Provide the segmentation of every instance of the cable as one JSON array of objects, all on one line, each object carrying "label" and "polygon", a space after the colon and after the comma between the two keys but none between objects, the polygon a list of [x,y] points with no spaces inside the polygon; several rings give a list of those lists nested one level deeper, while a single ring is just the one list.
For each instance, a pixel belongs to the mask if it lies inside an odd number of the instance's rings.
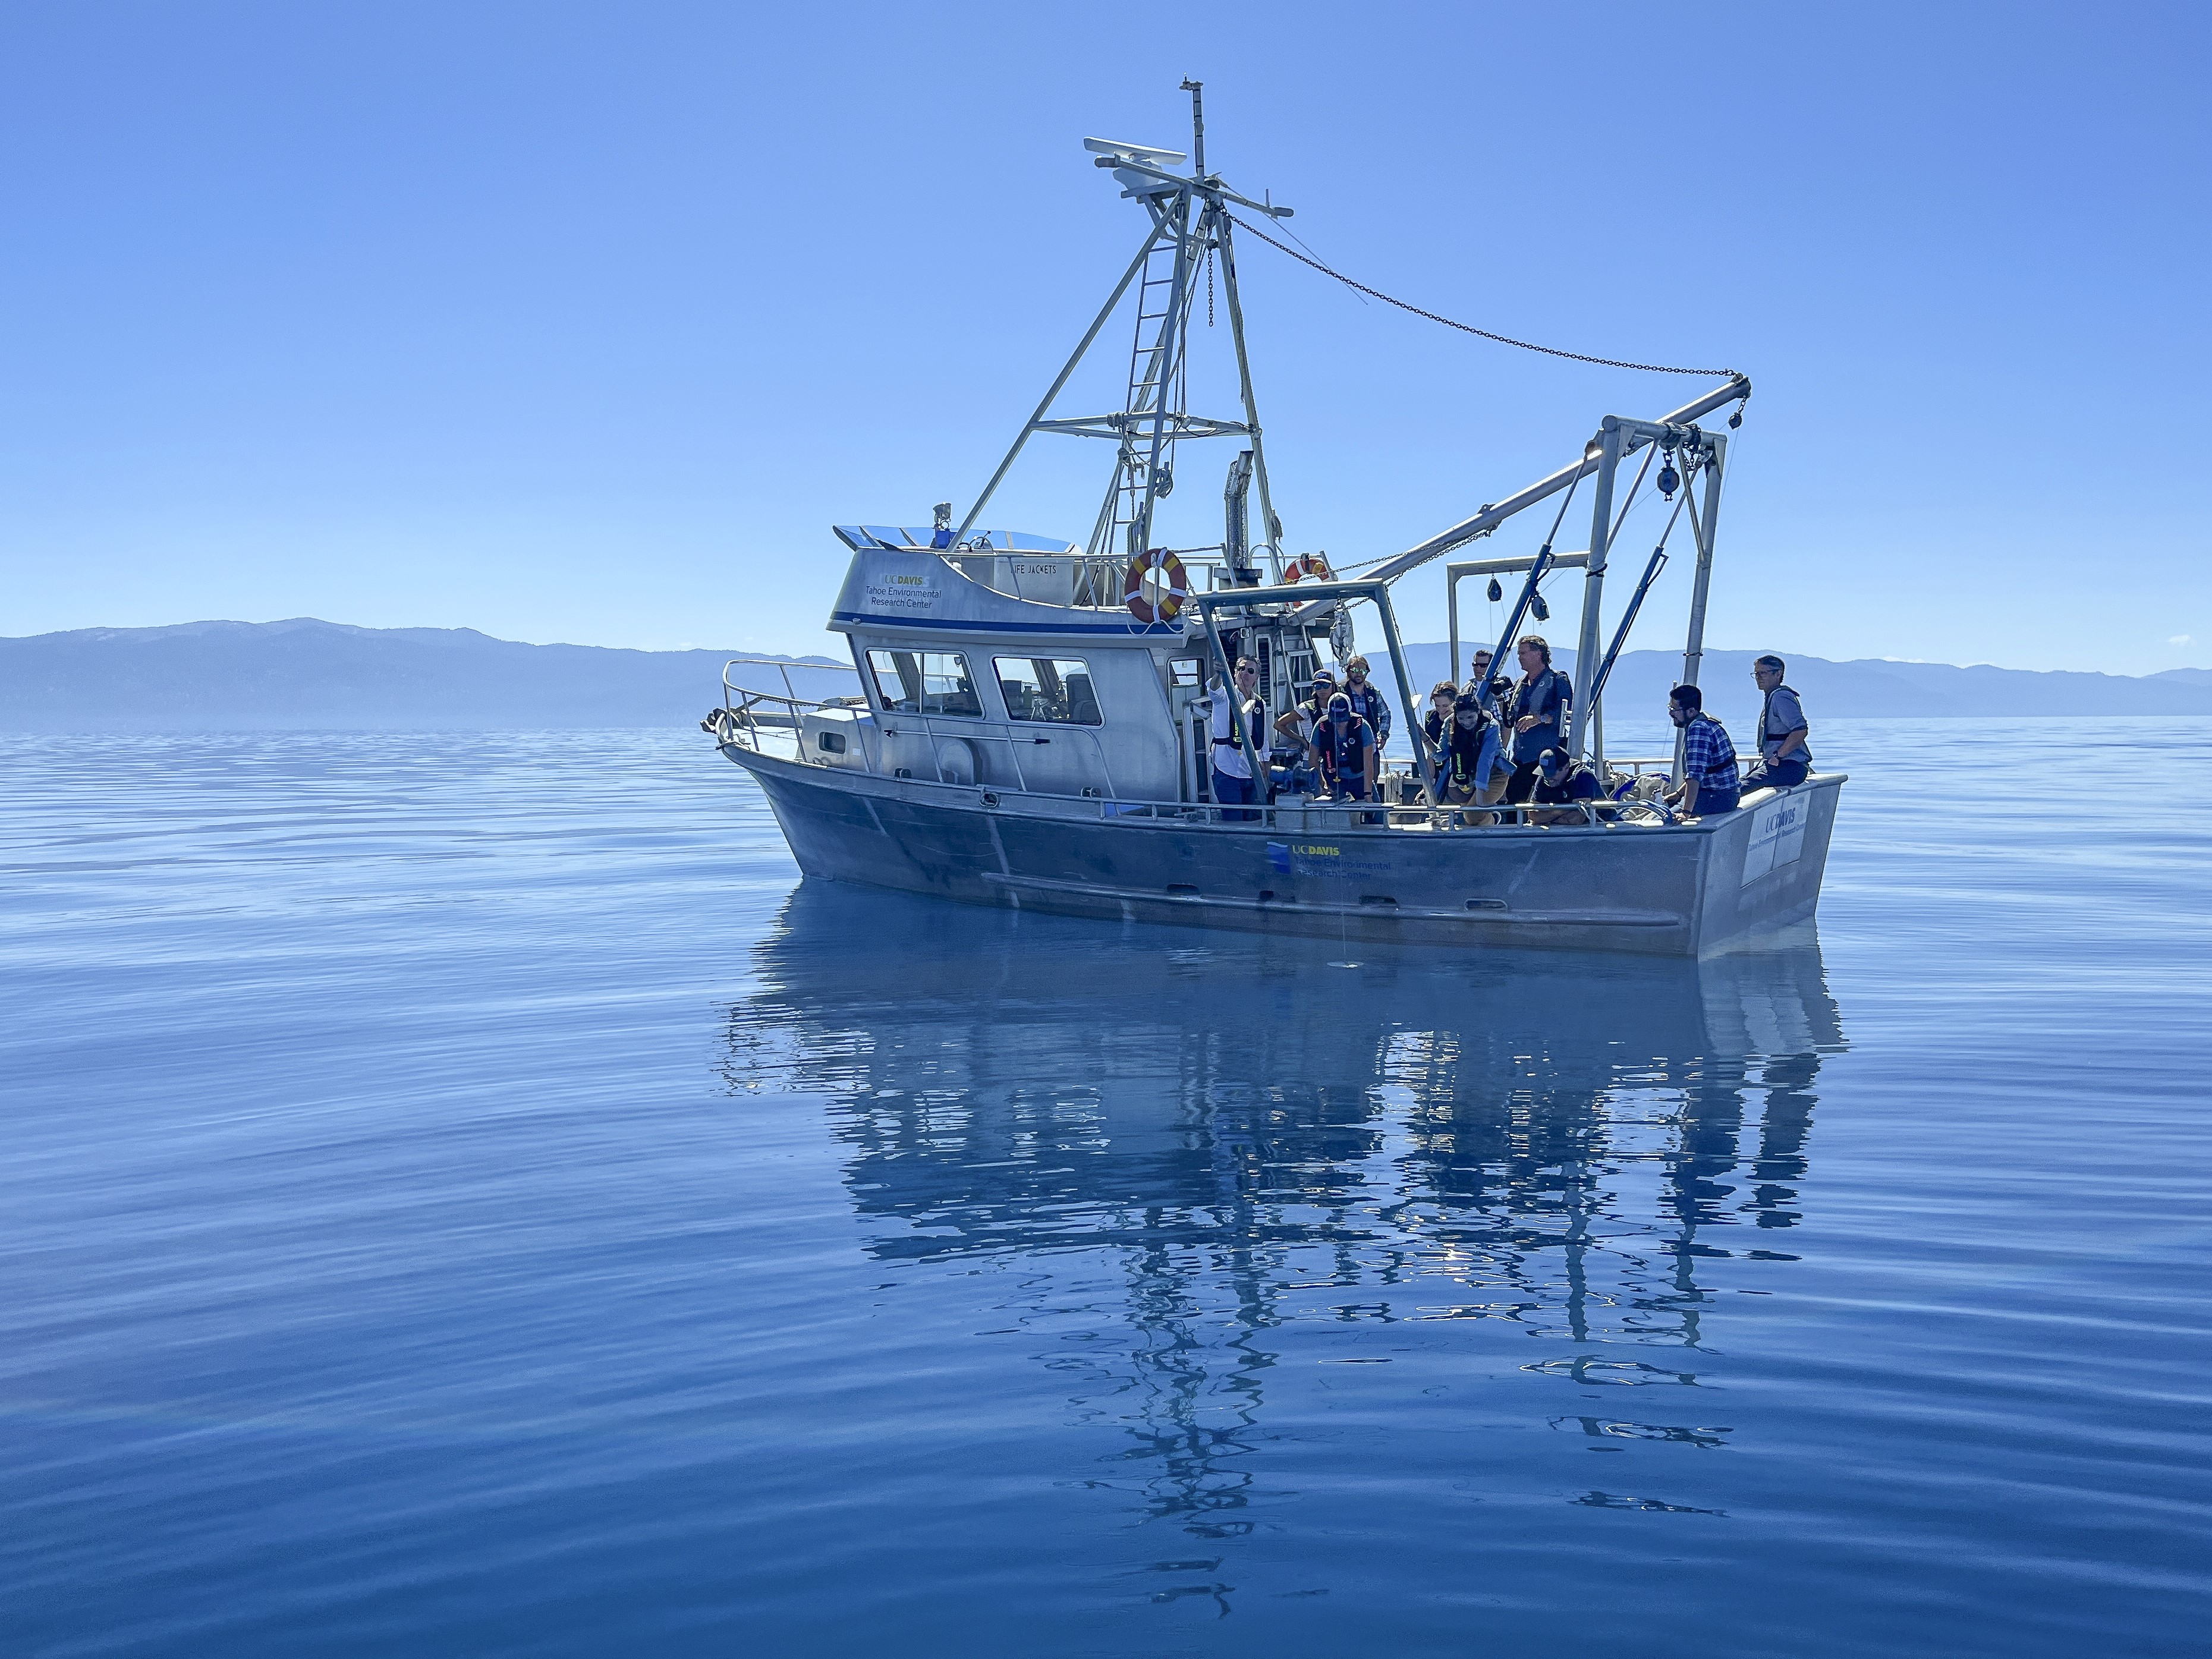
[{"label": "cable", "polygon": [[1346,276],[1278,240],[1233,215],[1223,215],[1233,223],[1296,260],[1358,292],[1433,322],[1502,344],[1589,364],[1637,371],[1730,379],[1743,378],[1734,369],[1664,366],[1605,358],[1546,346],[1503,335],[1449,319],[1395,298]]}]

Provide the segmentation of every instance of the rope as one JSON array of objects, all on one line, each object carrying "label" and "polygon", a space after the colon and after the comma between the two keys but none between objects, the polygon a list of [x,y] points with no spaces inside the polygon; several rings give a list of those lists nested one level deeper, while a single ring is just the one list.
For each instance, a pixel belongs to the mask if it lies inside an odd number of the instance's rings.
[{"label": "rope", "polygon": [[1591,365],[1646,372],[1729,379],[1741,378],[1732,369],[1665,366],[1606,358],[1553,348],[1498,334],[1434,313],[1367,286],[1289,246],[1233,215],[1223,215],[1234,224],[1291,258],[1349,288],[1425,319],[1502,344]]}]

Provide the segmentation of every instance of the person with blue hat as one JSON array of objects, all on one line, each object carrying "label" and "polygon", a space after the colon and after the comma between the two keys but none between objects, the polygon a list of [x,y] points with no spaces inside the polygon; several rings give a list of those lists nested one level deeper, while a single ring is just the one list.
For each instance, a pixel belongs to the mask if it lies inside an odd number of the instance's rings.
[{"label": "person with blue hat", "polygon": [[1352,699],[1340,690],[1329,698],[1325,719],[1316,726],[1312,739],[1317,761],[1329,795],[1336,799],[1364,801],[1373,799],[1378,765],[1378,746],[1372,727],[1356,712]]},{"label": "person with blue hat", "polygon": [[1537,760],[1539,776],[1531,797],[1534,805],[1554,810],[1530,811],[1530,823],[1540,826],[1579,826],[1592,822],[1589,815],[1566,804],[1574,802],[1598,800],[1603,791],[1591,766],[1572,760],[1562,750],[1555,747],[1544,750]]}]

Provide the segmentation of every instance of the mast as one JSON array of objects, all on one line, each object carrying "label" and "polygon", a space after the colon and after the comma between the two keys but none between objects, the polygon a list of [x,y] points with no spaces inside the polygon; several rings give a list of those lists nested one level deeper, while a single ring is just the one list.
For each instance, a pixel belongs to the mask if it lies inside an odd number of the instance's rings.
[{"label": "mast", "polygon": [[[1102,439],[1115,444],[1115,465],[1088,545],[1092,556],[1132,558],[1151,547],[1157,503],[1174,489],[1176,445],[1190,439],[1232,435],[1248,439],[1273,573],[1279,576],[1281,526],[1275,514],[1260,430],[1227,216],[1230,203],[1279,220],[1291,216],[1292,210],[1246,198],[1206,171],[1201,82],[1186,79],[1182,87],[1192,94],[1191,173],[1172,171],[1187,159],[1182,152],[1093,137],[1085,146],[1146,212],[1151,228],[1130,264],[959,525],[954,543],[965,540],[1033,434],[1042,432]],[[1224,286],[1244,418],[1237,420],[1193,415],[1185,405],[1191,307],[1209,254],[1218,257]],[[1138,303],[1126,392],[1121,409],[1101,414],[1054,417],[1051,409],[1116,310],[1133,289]]]}]

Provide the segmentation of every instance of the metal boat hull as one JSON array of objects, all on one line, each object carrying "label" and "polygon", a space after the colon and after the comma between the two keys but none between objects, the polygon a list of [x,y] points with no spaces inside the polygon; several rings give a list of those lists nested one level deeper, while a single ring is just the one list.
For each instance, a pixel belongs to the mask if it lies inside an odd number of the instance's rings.
[{"label": "metal boat hull", "polygon": [[793,763],[727,743],[721,752],[758,780],[801,869],[808,877],[868,884],[974,902],[1093,917],[1476,949],[1539,947],[1704,957],[1813,914],[1818,897],[1843,777],[1819,775],[1790,791],[1756,793],[1739,812],[1669,828],[1521,829],[1435,833],[1361,823],[1351,810],[1283,811],[1252,825],[1129,815],[1115,803],[1024,795]]}]

